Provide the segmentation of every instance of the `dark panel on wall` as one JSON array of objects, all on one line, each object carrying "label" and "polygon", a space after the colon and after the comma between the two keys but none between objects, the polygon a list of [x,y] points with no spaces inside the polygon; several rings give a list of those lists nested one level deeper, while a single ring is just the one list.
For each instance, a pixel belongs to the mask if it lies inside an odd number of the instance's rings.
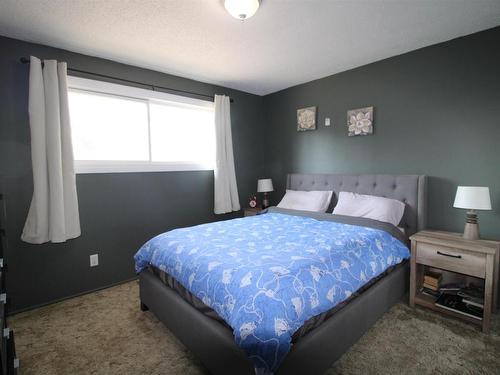
[{"label": "dark panel on wall", "polygon": [[[19,57],[33,55],[42,58],[50,58],[66,61],[70,67],[142,82],[212,95],[216,93],[230,95],[234,100],[231,110],[236,168],[241,204],[245,205],[247,197],[255,191],[256,179],[262,175],[263,153],[259,142],[262,124],[262,97],[139,68],[48,47],[0,37],[0,173],[4,182],[7,211],[7,233],[8,247],[6,258],[9,268],[8,282],[13,304],[12,310],[20,310],[112,284],[134,277],[132,256],[141,244],[154,235],[172,228],[229,218],[235,215],[213,216],[213,171],[147,173],[99,174],[77,175],[77,181],[81,218],[82,236],[63,244],[30,245],[19,241],[31,198],[32,184],[29,126],[27,108],[29,67],[19,63]],[[89,254],[99,253],[99,267],[89,268]]]},{"label": "dark panel on wall", "polygon": [[[484,185],[490,187],[494,211],[479,213],[483,237],[500,238],[500,48],[500,27],[490,30],[415,51],[301,85],[264,97],[267,131],[265,154],[268,175],[273,178],[279,191],[272,194],[275,201],[281,197],[287,172],[423,174],[429,175],[429,227],[462,232],[466,212],[452,208],[456,185]],[[374,105],[375,109],[374,136],[347,137],[346,110]],[[318,105],[318,130],[300,133],[296,131],[296,108]],[[325,116],[331,118],[332,126],[324,127]]]}]

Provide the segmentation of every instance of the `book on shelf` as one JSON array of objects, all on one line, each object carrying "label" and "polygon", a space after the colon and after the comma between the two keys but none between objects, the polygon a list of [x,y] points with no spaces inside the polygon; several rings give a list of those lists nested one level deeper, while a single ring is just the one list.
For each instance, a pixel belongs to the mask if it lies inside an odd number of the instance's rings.
[{"label": "book on shelf", "polygon": [[451,293],[455,293],[455,294],[459,292],[461,288],[459,287],[448,287],[442,286],[438,289],[442,292]]},{"label": "book on shelf", "polygon": [[470,306],[474,306],[478,308],[484,308],[484,288],[472,285],[463,288],[456,294],[463,298],[463,302]]},{"label": "book on shelf", "polygon": [[434,291],[439,291],[439,287],[431,284],[429,284],[425,282],[423,283],[423,287]]},{"label": "book on shelf", "polygon": [[424,278],[424,283],[430,285],[434,286],[434,287],[438,288],[440,283],[442,279],[442,274],[440,273],[429,271],[425,273]]},{"label": "book on shelf", "polygon": [[458,294],[467,299],[473,300],[477,302],[483,301],[484,297],[484,288],[477,286],[471,284],[465,287],[461,288]]},{"label": "book on shelf", "polygon": [[420,291],[422,294],[430,296],[436,298],[440,296],[442,294],[438,291],[434,291],[436,290],[429,289],[425,287],[422,287]]},{"label": "book on shelf", "polygon": [[479,320],[483,320],[483,309],[478,307],[467,304],[463,301],[463,297],[456,294],[448,294],[444,293],[436,300],[435,305],[447,310],[466,316]]},{"label": "book on shelf", "polygon": [[462,301],[466,304],[470,306],[473,306],[482,309],[484,309],[484,301],[478,302],[473,300],[469,300],[465,298],[462,298]]}]

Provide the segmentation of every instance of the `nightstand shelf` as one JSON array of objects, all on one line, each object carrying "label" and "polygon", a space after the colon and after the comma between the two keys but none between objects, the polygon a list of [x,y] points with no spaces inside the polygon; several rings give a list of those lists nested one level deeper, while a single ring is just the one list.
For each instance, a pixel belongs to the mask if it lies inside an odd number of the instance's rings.
[{"label": "nightstand shelf", "polygon": [[451,316],[455,318],[464,320],[470,323],[476,324],[481,326],[483,323],[483,321],[478,319],[472,318],[440,307],[435,305],[435,298],[424,294],[419,292],[417,292],[414,299],[414,303],[423,307],[425,307],[437,312]]},{"label": "nightstand shelf", "polygon": [[[484,240],[465,240],[460,234],[438,231],[427,231],[419,232],[411,237],[411,266],[410,289],[410,306],[419,305],[450,316],[481,325],[483,332],[489,332],[491,313],[496,310],[498,298],[498,283],[500,248],[500,242]],[[436,298],[425,294],[421,293],[424,274],[427,268],[439,269],[446,272],[451,273],[464,280],[472,279],[484,284],[484,307],[482,320],[473,318],[435,305]]]}]

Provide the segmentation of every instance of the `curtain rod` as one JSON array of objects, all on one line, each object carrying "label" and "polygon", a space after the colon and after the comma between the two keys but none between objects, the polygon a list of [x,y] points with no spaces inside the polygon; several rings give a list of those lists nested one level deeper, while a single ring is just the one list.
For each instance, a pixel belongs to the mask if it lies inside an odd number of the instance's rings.
[{"label": "curtain rod", "polygon": [[[127,79],[120,78],[103,74],[91,72],[83,70],[71,68],[68,67],[66,70],[79,73],[86,74],[108,79],[116,80],[133,84],[138,85],[150,87],[153,91],[157,91],[157,89],[184,94],[193,95],[195,96],[208,98],[212,101],[214,100],[214,96],[183,90],[144,83]],[[24,64],[29,64],[30,60],[25,57],[21,57],[20,62]],[[230,98],[230,103],[235,101],[231,98]]]}]

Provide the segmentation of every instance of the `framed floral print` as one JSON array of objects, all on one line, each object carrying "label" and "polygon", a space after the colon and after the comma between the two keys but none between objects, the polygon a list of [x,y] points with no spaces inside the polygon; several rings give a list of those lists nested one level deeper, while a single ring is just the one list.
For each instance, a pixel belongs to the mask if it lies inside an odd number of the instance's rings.
[{"label": "framed floral print", "polygon": [[373,111],[374,107],[366,107],[364,108],[356,109],[347,111],[347,115],[348,135],[351,136],[364,135],[368,135],[373,134]]},{"label": "framed floral print", "polygon": [[304,108],[297,110],[297,131],[301,131],[314,130],[316,129],[316,106]]}]

